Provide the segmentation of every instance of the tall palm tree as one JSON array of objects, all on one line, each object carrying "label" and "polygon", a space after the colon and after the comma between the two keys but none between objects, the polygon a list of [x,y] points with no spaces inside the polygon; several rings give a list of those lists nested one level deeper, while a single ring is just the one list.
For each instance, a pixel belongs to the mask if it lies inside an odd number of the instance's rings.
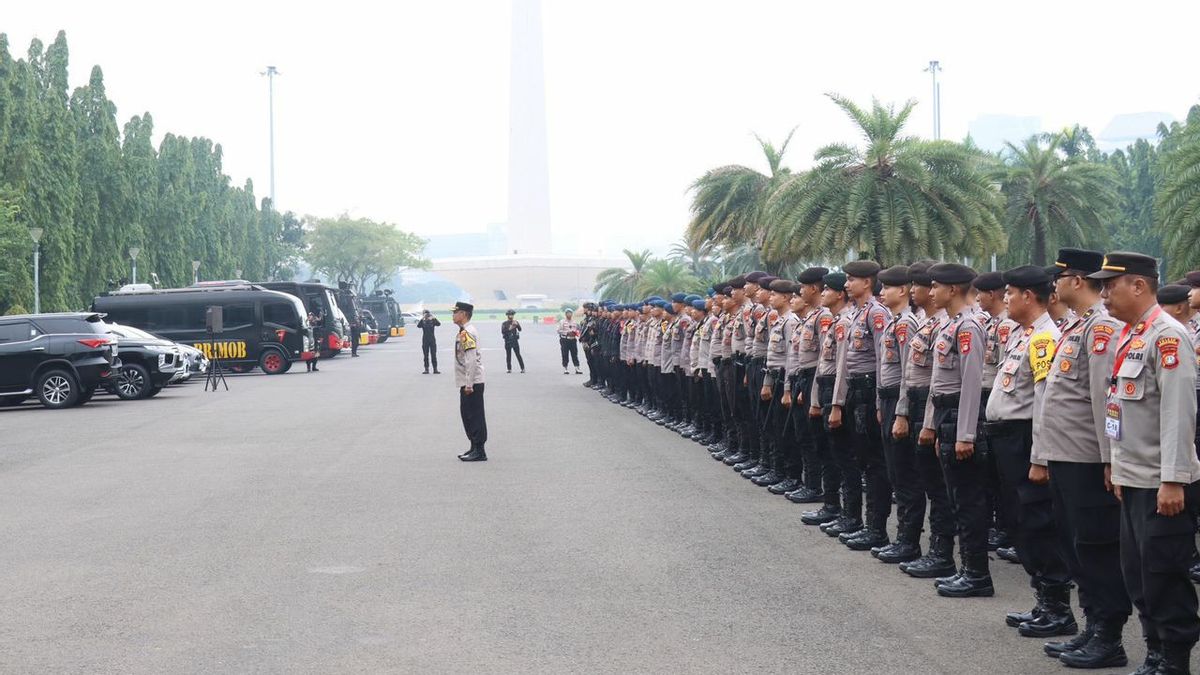
[{"label": "tall palm tree", "polygon": [[694,246],[686,237],[670,247],[668,258],[686,265],[693,275],[699,278],[706,278],[715,274],[719,267],[718,255],[719,247],[716,243],[710,240],[705,240]]},{"label": "tall palm tree", "polygon": [[684,264],[674,260],[662,259],[650,261],[646,266],[641,282],[637,287],[638,295],[644,296],[655,295],[666,297],[673,293],[695,291],[700,288],[701,282]]},{"label": "tall palm tree", "polygon": [[1193,109],[1198,119],[1171,131],[1171,143],[1168,150],[1162,155],[1160,167],[1161,185],[1155,200],[1155,213],[1158,231],[1163,237],[1163,250],[1170,253],[1167,266],[1173,277],[1200,266],[1200,111]]},{"label": "tall palm tree", "polygon": [[652,258],[652,253],[648,249],[636,252],[626,249],[622,251],[629,260],[630,268],[620,267],[605,269],[598,274],[596,279],[595,290],[602,298],[616,300],[622,302],[632,302],[640,295],[638,289],[643,280],[647,265]]},{"label": "tall palm tree", "polygon": [[769,201],[770,226],[763,250],[767,259],[843,261],[849,253],[873,258],[883,264],[898,264],[925,257],[940,259],[969,255],[983,255],[1002,249],[1001,202],[985,171],[987,157],[961,143],[923,140],[901,134],[916,103],[910,100],[898,111],[875,100],[869,111],[834,93],[829,98],[854,122],[866,143],[861,147],[844,144],[829,144],[815,153],[816,165],[808,174],[785,177]]},{"label": "tall palm tree", "polygon": [[765,208],[768,198],[782,180],[792,173],[781,163],[794,132],[794,128],[778,149],[756,135],[756,139],[767,161],[768,173],[764,174],[754,169],[739,165],[727,165],[709,171],[690,186],[689,190],[694,193],[691,209],[692,217],[687,229],[686,238],[692,248],[697,248],[706,242],[725,244],[748,242],[761,246],[766,230]]},{"label": "tall palm tree", "polygon": [[1002,182],[1002,191],[1006,199],[1005,220],[1010,236],[1005,263],[1045,265],[1050,254],[1061,246],[1103,246],[1107,238],[1107,222],[1115,214],[1120,202],[1119,183],[1116,173],[1107,165],[1069,158],[1061,150],[1062,136],[1054,136],[1045,142],[1035,136],[1028,139],[1019,147],[1007,142],[1008,156],[996,175]]}]

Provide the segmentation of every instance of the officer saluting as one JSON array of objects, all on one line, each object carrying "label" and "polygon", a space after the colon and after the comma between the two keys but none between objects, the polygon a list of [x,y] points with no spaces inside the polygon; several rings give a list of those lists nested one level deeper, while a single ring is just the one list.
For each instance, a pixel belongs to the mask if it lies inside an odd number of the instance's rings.
[{"label": "officer saluting", "polygon": [[470,322],[473,314],[473,305],[458,301],[453,308],[453,322],[460,328],[455,343],[455,382],[460,392],[460,413],[466,434],[471,444],[469,451],[458,456],[463,462],[487,461],[484,445],[487,440],[487,430],[484,407],[484,372],[481,355],[478,345],[478,332]]},{"label": "officer saluting", "polygon": [[1187,329],[1162,311],[1155,298],[1158,273],[1156,259],[1141,254],[1118,252],[1107,255],[1101,269],[1088,277],[1104,280],[1102,296],[1111,315],[1126,324],[1119,337],[1105,409],[1105,428],[1111,451],[1110,476],[1114,491],[1121,500],[1121,549],[1123,577],[1139,616],[1148,646],[1147,665],[1157,660],[1159,673],[1189,673],[1190,652],[1200,635],[1197,595],[1187,573],[1196,552],[1192,516],[1196,506],[1195,482],[1200,476],[1200,466],[1193,443],[1196,406],[1195,392],[1196,364]]}]

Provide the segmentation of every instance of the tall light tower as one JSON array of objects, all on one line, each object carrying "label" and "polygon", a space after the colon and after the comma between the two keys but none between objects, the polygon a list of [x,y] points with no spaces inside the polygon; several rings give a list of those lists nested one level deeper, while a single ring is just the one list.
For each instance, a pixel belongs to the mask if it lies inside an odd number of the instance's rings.
[{"label": "tall light tower", "polygon": [[43,228],[31,227],[28,231],[34,243],[34,275],[33,279],[34,285],[34,314],[40,314],[40,240],[43,234]]},{"label": "tall light tower", "polygon": [[274,77],[281,74],[275,66],[267,66],[267,70],[259,74],[267,77],[269,86],[269,142],[270,184],[269,186],[272,209],[279,211],[276,202],[275,179],[275,155],[274,132],[273,91],[273,83]]},{"label": "tall light tower", "polygon": [[192,260],[193,278],[193,284],[198,284],[198,270],[201,265],[201,261],[197,260]]},{"label": "tall light tower", "polygon": [[942,69],[938,60],[931,60],[928,67],[923,71],[931,73],[932,81],[933,123],[933,136],[935,140],[941,139],[941,119],[940,96],[940,86],[937,80],[937,75]]}]

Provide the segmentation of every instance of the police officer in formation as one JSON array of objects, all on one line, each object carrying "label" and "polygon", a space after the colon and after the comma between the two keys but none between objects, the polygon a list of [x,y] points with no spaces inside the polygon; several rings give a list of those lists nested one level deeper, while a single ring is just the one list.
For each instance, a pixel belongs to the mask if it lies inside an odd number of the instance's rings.
[{"label": "police officer in formation", "polygon": [[[1200,345],[1200,271],[1159,289],[1157,261],[1141,254],[1063,248],[1051,268],[1028,265],[983,275],[963,264],[926,261],[883,269],[874,261],[849,261],[838,272],[813,266],[791,280],[756,271],[715,284],[703,296],[681,293],[624,304],[608,301],[588,306],[578,331],[592,375],[585,386],[708,449],[713,457],[770,492],[807,506],[799,520],[915,578],[933,579],[937,595],[954,598],[994,595],[988,549],[1022,565],[1032,589],[1032,609],[1007,613],[1004,621],[1022,636],[1046,639],[1040,649],[1067,667],[1090,669],[1126,666],[1123,629],[1135,608],[1148,654],[1138,673],[1186,673],[1200,627],[1193,577],[1200,577],[1196,545],[1200,466],[1197,451]],[[895,503],[895,540],[887,527]],[[1072,607],[1072,589],[1077,589],[1079,618]]]}]

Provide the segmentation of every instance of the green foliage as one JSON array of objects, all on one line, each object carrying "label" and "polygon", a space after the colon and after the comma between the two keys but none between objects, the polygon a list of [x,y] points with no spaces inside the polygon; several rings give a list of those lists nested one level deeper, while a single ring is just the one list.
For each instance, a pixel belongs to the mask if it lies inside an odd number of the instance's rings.
[{"label": "green foliage", "polygon": [[1190,270],[1200,268],[1200,106],[1192,108],[1185,125],[1173,127],[1163,140],[1166,150],[1162,156],[1160,169],[1162,184],[1155,201],[1158,222],[1156,232],[1162,236],[1165,250],[1169,253],[1168,267],[1169,277],[1177,277]]},{"label": "green foliage", "polygon": [[945,141],[928,141],[901,135],[915,104],[910,101],[898,110],[875,101],[869,111],[845,98],[830,94],[830,98],[851,118],[864,138],[864,147],[833,143],[817,151],[813,171],[784,178],[768,202],[770,226],[763,247],[764,260],[790,263],[802,259],[838,262],[848,257],[870,257],[887,266],[926,257],[949,258],[986,255],[1004,249],[1004,236],[1000,222],[1000,199],[983,170],[988,158],[962,144]]},{"label": "green foliage", "polygon": [[1060,150],[1066,136],[1054,135],[1047,140],[1032,136],[1020,147],[1008,143],[1009,155],[995,176],[1002,181],[1002,191],[1006,199],[1005,221],[1010,233],[1009,250],[1004,259],[1006,266],[1025,264],[1045,265],[1053,260],[1059,246],[1078,246],[1103,249],[1107,242],[1107,225],[1117,216],[1120,200],[1118,176],[1108,164],[1088,161],[1076,154],[1072,156]]},{"label": "green foliage", "polygon": [[29,313],[27,309],[23,306],[19,304],[12,304],[9,308],[4,314],[7,316],[21,315]]},{"label": "green foliage", "polygon": [[428,267],[428,262],[420,257],[426,241],[415,235],[397,229],[394,225],[365,219],[353,219],[345,214],[333,219],[311,219],[313,226],[307,237],[309,247],[305,257],[314,270],[337,280],[350,283],[361,293],[370,293],[391,278],[403,267]]},{"label": "green foliage", "polygon": [[638,296],[658,295],[665,298],[674,293],[698,291],[701,285],[700,280],[690,272],[687,266],[675,260],[661,259],[649,261],[646,265],[642,277],[636,288]]},{"label": "green foliage", "polygon": [[693,183],[690,189],[694,194],[691,210],[692,216],[685,238],[689,249],[700,249],[705,243],[728,244],[752,242],[757,246],[761,246],[769,224],[767,217],[767,201],[779,186],[792,172],[781,164],[793,134],[793,130],[778,149],[759,137],[755,137],[767,161],[769,175],[747,167],[738,165],[723,166],[710,171]]},{"label": "green foliage", "polygon": [[630,262],[630,268],[610,268],[602,271],[597,275],[595,289],[601,299],[611,299],[621,302],[631,302],[641,297],[638,290],[642,282],[647,264],[652,258],[651,252],[647,250],[636,252],[626,249],[622,251]]}]

